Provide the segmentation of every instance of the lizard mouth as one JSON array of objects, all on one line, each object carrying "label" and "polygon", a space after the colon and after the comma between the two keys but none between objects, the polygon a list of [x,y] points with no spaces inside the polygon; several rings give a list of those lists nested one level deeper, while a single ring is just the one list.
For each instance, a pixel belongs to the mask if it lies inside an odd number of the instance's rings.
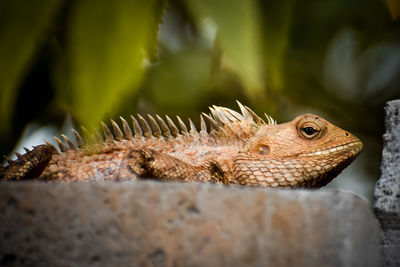
[{"label": "lizard mouth", "polygon": [[363,145],[361,141],[357,140],[358,141],[353,141],[342,145],[327,149],[323,150],[319,150],[309,153],[299,155],[302,156],[306,156],[325,155],[335,153],[339,153],[343,151],[349,152],[353,152],[354,155],[356,155],[360,153],[363,147]]}]

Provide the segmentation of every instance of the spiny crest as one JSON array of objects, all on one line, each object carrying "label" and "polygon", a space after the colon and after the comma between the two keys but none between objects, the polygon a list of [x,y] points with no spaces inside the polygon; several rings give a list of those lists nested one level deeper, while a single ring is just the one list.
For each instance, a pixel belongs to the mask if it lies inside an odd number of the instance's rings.
[{"label": "spiny crest", "polygon": [[211,112],[211,116],[203,113],[203,114],[214,128],[217,129],[226,127],[231,128],[233,124],[241,127],[243,131],[247,131],[249,127],[259,128],[260,126],[267,125],[271,125],[276,124],[276,121],[272,119],[269,115],[264,114],[268,122],[266,122],[247,106],[243,106],[238,100],[237,102],[242,113],[242,114],[230,109],[223,107],[213,106],[209,108]]},{"label": "spiny crest", "polygon": [[[261,126],[276,124],[276,121],[269,116],[265,114],[266,121],[259,117],[248,107],[243,105],[237,101],[242,114],[228,108],[216,106],[210,107],[210,114],[201,113],[200,118],[200,131],[197,130],[193,122],[189,118],[189,129],[180,117],[177,115],[178,127],[169,116],[165,116],[165,120],[158,115],[152,116],[147,114],[147,120],[139,114],[135,117],[131,116],[131,127],[124,118],[120,117],[122,128],[113,120],[111,120],[112,131],[105,123],[101,123],[104,139],[98,131],[91,135],[83,126],[82,129],[89,138],[89,143],[97,143],[104,142],[111,143],[117,141],[153,138],[178,138],[181,136],[188,136],[200,138],[206,136],[228,136],[240,138],[252,134]],[[84,147],[85,142],[81,135],[74,129],[72,131],[76,140],[77,146],[66,136],[62,134],[63,142],[59,137],[54,137],[59,147],[61,152]],[[207,129],[206,120],[210,124],[209,132]]]}]

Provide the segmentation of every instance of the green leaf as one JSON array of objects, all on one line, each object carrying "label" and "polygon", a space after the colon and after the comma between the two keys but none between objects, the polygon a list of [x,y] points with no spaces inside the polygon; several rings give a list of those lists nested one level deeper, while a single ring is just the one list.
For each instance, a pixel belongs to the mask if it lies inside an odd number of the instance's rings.
[{"label": "green leaf", "polygon": [[237,74],[245,88],[246,93],[250,98],[254,99],[258,98],[264,94],[264,87],[262,65],[262,54],[260,44],[260,37],[259,20],[255,1],[251,0],[244,1],[242,0],[220,1],[208,0],[186,0],[189,9],[200,25],[204,18],[209,18],[214,22],[218,29],[218,40],[224,55],[222,62],[222,67],[226,67],[231,69]]},{"label": "green leaf", "polygon": [[162,22],[163,15],[167,4],[167,0],[159,0],[153,5],[152,12],[152,16],[149,18],[151,19],[150,23],[150,27],[148,33],[148,41],[146,47],[145,46],[146,55],[150,62],[155,63],[158,59],[158,38],[159,26]]},{"label": "green leaf", "polygon": [[117,109],[121,100],[134,90],[137,90],[142,78],[144,70],[143,65],[144,54],[143,49],[148,43],[149,33],[154,22],[154,6],[159,2],[143,1],[127,1],[123,0],[107,1],[82,0],[76,1],[69,24],[66,56],[57,75],[60,99],[83,125],[92,128],[107,115],[112,114]]},{"label": "green leaf", "polygon": [[22,80],[32,58],[36,50],[40,44],[40,38],[49,25],[61,2],[60,0],[43,0],[39,1],[21,0],[13,1],[1,1],[0,6],[0,103],[0,135],[6,134],[10,129],[10,124],[11,114],[15,104],[17,93],[17,88]]},{"label": "green leaf", "polygon": [[265,74],[267,86],[269,90],[276,91],[282,89],[284,86],[284,66],[285,58],[289,42],[289,38],[292,19],[293,4],[293,0],[283,0],[279,1],[263,1],[262,4],[264,12],[262,25],[263,47],[263,51]]}]

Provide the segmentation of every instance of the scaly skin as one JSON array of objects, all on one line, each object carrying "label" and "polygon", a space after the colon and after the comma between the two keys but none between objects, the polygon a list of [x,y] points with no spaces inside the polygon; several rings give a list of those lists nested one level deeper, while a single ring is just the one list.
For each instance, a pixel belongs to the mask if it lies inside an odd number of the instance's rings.
[{"label": "scaly skin", "polygon": [[[201,114],[201,130],[197,131],[191,121],[189,131],[179,117],[180,132],[168,116],[167,123],[157,115],[157,121],[149,115],[150,125],[138,114],[139,122],[132,116],[134,135],[125,120],[122,119],[123,133],[113,120],[112,124],[114,136],[103,123],[104,136],[106,140],[95,145],[84,145],[81,137],[74,131],[78,144],[78,149],[68,138],[62,136],[69,147],[56,137],[62,152],[58,152],[51,144],[41,145],[23,155],[0,170],[0,180],[39,178],[43,180],[72,181],[84,180],[88,181],[136,179],[141,178],[152,178],[169,181],[210,182],[236,185],[307,187],[320,187],[327,184],[355,159],[362,149],[362,142],[356,137],[316,115],[310,114],[302,115],[287,123],[277,124],[268,116],[266,122],[249,109],[239,104],[242,114],[226,108],[213,106],[209,115]],[[211,129],[207,131],[204,117],[210,124]]]}]

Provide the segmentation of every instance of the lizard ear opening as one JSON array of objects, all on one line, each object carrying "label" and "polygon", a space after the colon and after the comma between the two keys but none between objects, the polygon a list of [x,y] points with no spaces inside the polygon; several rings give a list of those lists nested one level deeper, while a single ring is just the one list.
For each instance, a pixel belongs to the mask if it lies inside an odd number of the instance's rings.
[{"label": "lizard ear opening", "polygon": [[258,153],[261,155],[269,155],[270,153],[270,147],[268,145],[262,144],[258,146]]}]

